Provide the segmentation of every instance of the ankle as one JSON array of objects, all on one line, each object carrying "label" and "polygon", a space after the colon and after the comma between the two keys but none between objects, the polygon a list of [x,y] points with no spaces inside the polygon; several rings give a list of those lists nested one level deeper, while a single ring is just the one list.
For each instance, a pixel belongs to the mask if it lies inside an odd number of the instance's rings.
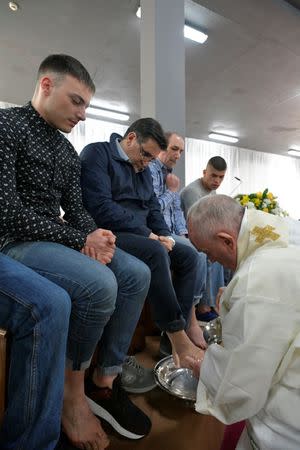
[{"label": "ankle", "polygon": [[113,385],[113,382],[117,376],[117,374],[111,375],[104,375],[99,373],[97,369],[95,369],[92,376],[92,380],[95,385],[102,388],[102,387],[106,387],[112,389]]},{"label": "ankle", "polygon": [[199,305],[198,304],[197,309],[200,314],[205,314],[203,313],[209,312],[211,311],[211,307],[207,305]]},{"label": "ankle", "polygon": [[179,353],[191,345],[193,345],[190,339],[187,334],[184,330],[182,330],[177,332],[171,333],[167,333],[167,334],[172,345],[172,349],[177,353]]},{"label": "ankle", "polygon": [[64,401],[69,401],[74,402],[75,399],[81,398],[79,399],[85,398],[84,387],[84,379],[85,371],[73,371],[67,368],[65,372],[64,395]]}]

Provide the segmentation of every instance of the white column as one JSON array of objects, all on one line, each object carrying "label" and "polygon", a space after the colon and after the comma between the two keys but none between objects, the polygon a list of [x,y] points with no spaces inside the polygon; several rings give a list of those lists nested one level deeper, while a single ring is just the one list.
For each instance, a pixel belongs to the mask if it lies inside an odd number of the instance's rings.
[{"label": "white column", "polygon": [[[183,30],[184,24],[184,0],[141,0],[141,7],[142,11],[140,41],[141,65],[141,117],[152,117],[160,122],[165,131],[175,131],[185,137],[185,54]],[[185,181],[184,154],[177,164],[175,172],[181,179],[182,187]]]}]

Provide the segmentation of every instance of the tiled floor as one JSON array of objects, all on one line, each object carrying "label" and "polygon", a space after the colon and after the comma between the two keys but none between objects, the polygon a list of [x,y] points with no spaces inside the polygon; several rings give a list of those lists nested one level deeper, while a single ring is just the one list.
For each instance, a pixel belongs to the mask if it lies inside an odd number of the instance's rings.
[{"label": "tiled floor", "polygon": [[[106,428],[111,440],[109,450],[219,450],[223,434],[224,425],[212,417],[201,415],[195,412],[190,404],[182,400],[176,398],[163,391],[159,387],[152,391],[143,395],[138,395],[132,396],[133,401],[148,414],[152,422],[152,432],[145,438],[138,441],[127,440],[121,438],[110,429]],[[159,338],[157,337],[147,338],[147,346],[144,352],[136,356],[145,366],[152,367],[157,360],[154,356],[157,354]]]}]

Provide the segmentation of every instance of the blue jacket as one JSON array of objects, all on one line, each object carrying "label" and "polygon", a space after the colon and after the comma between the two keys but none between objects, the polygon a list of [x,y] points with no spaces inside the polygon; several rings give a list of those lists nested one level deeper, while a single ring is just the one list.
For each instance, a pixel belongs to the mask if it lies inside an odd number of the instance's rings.
[{"label": "blue jacket", "polygon": [[141,172],[136,173],[130,162],[121,158],[115,140],[122,137],[117,134],[112,134],[109,142],[100,142],[87,145],[80,154],[82,164],[81,179],[84,205],[94,219],[98,227],[109,229],[116,232],[127,232],[147,236],[152,232],[156,234],[166,236],[171,234],[162,214],[159,203],[153,189],[152,179],[149,167]]}]

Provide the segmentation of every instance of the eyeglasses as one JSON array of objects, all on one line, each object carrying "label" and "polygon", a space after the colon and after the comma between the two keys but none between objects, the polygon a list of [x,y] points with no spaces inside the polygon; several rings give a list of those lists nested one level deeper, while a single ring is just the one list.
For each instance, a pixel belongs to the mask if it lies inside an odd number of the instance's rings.
[{"label": "eyeglasses", "polygon": [[140,143],[140,150],[139,148],[141,158],[144,160],[151,161],[156,159],[152,154],[144,150],[142,145]]}]

